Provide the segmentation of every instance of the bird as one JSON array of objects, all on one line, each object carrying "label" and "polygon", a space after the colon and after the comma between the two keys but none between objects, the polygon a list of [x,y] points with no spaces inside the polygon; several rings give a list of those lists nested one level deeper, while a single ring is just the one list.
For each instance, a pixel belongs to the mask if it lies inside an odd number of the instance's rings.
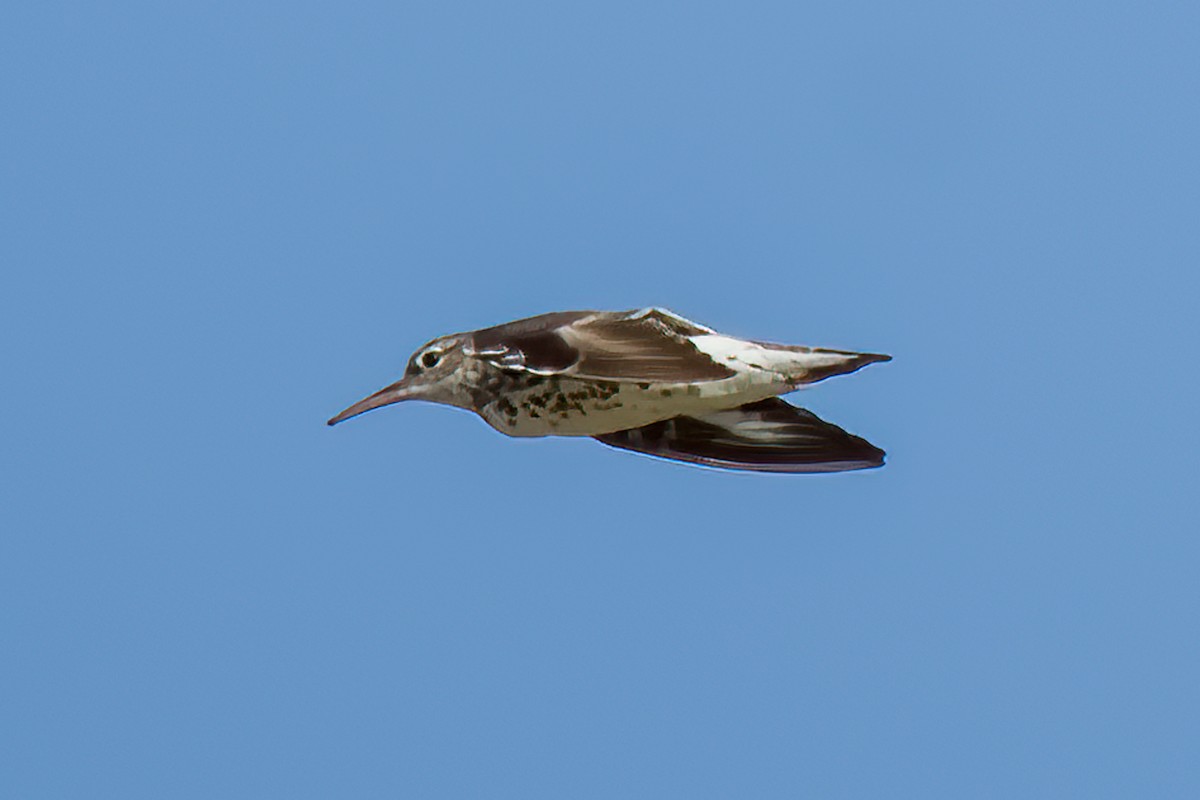
[{"label": "bird", "polygon": [[661,307],[622,311],[559,311],[433,339],[412,353],[402,378],[338,413],[326,423],[332,426],[371,410],[408,400],[421,400],[471,410],[502,434],[518,437],[565,436],[590,437],[609,446],[676,461],[723,469],[792,474],[848,471],[883,466],[885,452],[779,396],[831,377],[852,373],[871,363],[891,361],[889,355],[770,343],[725,335]]}]

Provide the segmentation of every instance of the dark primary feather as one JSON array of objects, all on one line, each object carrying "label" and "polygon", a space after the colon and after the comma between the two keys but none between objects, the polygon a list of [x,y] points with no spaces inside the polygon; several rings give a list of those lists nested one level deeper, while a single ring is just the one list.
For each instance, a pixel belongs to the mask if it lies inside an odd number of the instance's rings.
[{"label": "dark primary feather", "polygon": [[778,398],[772,398],[698,418],[682,416],[637,428],[593,437],[608,445],[670,459],[729,469],[786,473],[836,472],[882,466],[885,454],[882,450],[803,409],[795,407]]},{"label": "dark primary feather", "polygon": [[735,372],[696,349],[686,337],[709,332],[704,328],[664,312],[651,310],[624,312],[562,312],[521,320],[476,332],[473,336],[473,346],[477,353],[502,369],[598,380],[663,382],[676,383],[718,380],[732,376]]}]

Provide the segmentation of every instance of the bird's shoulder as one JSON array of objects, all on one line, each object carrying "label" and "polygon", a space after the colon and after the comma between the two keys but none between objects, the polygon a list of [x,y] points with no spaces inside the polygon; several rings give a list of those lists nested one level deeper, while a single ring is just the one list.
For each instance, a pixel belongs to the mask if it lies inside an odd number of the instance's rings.
[{"label": "bird's shoulder", "polygon": [[608,380],[687,382],[715,380],[731,377],[733,372],[693,345],[692,337],[714,333],[711,329],[661,308],[645,308],[628,311],[562,311],[531,317],[476,331],[471,334],[471,353],[502,369]]}]

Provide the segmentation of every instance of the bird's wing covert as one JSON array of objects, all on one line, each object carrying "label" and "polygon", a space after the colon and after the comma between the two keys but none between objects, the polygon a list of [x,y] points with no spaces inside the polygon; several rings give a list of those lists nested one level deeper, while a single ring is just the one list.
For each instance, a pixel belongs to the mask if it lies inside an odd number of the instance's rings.
[{"label": "bird's wing covert", "polygon": [[660,309],[643,309],[629,312],[557,312],[486,329],[474,334],[473,351],[504,370],[587,379],[638,382],[685,383],[718,380],[730,377],[735,373],[692,345],[690,337],[710,333],[710,329]]}]

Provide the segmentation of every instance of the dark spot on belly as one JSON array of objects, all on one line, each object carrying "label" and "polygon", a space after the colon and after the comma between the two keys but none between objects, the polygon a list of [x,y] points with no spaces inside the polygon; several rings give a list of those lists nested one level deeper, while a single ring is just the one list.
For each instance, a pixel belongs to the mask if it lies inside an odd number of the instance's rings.
[{"label": "dark spot on belly", "polygon": [[661,389],[660,393],[662,397],[669,397],[672,395],[672,391],[669,389]]},{"label": "dark spot on belly", "polygon": [[565,394],[559,393],[554,398],[553,402],[547,409],[549,413],[566,416],[569,411],[569,404]]},{"label": "dark spot on belly", "polygon": [[650,389],[650,383],[646,382],[640,382],[636,385],[643,391]]},{"label": "dark spot on belly", "polygon": [[517,407],[507,398],[502,397],[497,402],[497,406],[500,411],[507,416],[515,418],[518,413]]},{"label": "dark spot on belly", "polygon": [[607,400],[615,395],[619,392],[620,388],[618,383],[606,381],[599,381],[594,384],[597,392],[597,396],[601,399]]}]

